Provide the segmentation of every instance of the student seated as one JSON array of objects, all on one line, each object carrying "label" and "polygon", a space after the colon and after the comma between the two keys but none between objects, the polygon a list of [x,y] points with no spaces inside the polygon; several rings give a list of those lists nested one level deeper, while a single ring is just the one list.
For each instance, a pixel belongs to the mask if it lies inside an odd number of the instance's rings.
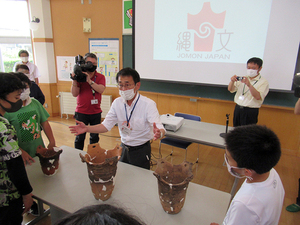
[{"label": "student seated", "polygon": [[[238,178],[246,178],[240,189],[236,194],[231,203],[222,225],[248,225],[259,224],[263,225],[267,224],[274,225],[278,224],[280,218],[285,192],[280,178],[274,167],[279,161],[281,154],[280,142],[276,134],[265,126],[253,125],[244,125],[236,128],[228,133],[225,138],[225,143],[226,147],[224,156],[229,173]],[[211,223],[211,225],[216,225],[216,223]]]},{"label": "student seated", "polygon": [[135,217],[130,215],[124,210],[108,204],[100,204],[98,205],[93,205],[82,208],[72,214],[67,215],[66,217],[56,222],[55,225],[98,225],[141,225],[145,224]]}]

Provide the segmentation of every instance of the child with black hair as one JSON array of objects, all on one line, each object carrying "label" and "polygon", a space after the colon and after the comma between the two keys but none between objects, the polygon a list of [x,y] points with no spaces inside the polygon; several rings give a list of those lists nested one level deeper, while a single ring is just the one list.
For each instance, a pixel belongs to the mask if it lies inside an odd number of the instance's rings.
[{"label": "child with black hair", "polygon": [[[14,112],[9,112],[5,113],[4,117],[16,128],[19,145],[22,152],[22,157],[25,165],[28,164],[30,165],[35,162],[34,158],[36,153],[36,150],[39,145],[45,146],[42,138],[41,131],[41,127],[43,128],[46,135],[49,141],[47,148],[50,149],[55,147],[55,141],[53,133],[50,125],[48,121],[49,114],[40,103],[39,101],[33,98],[30,98],[30,87],[32,83],[26,75],[22,73],[14,73],[22,82],[25,86],[20,96],[22,103],[22,107],[18,111]],[[39,215],[37,203],[33,202],[30,213],[35,216]]]},{"label": "child with black hair", "polygon": [[73,224],[80,225],[108,225],[106,224],[115,225],[141,225],[145,224],[136,217],[129,214],[123,209],[107,204],[100,204],[96,205],[93,205],[82,208],[72,214],[67,215],[66,217],[56,222],[55,225],[75,225]]},{"label": "child with black hair", "polygon": [[22,106],[17,112],[10,113],[10,112],[5,113],[4,117],[15,127],[19,141],[19,147],[23,150],[22,156],[25,164],[30,164],[34,161],[33,157],[35,157],[37,147],[40,145],[45,146],[42,138],[40,126],[42,126],[47,137],[49,141],[47,148],[51,149],[51,148],[55,147],[55,141],[53,133],[50,125],[48,121],[49,114],[39,102],[35,99],[30,97],[30,90],[31,82],[25,74],[21,73],[15,73],[16,76],[22,81],[25,86],[25,88],[21,94]]},{"label": "child with black hair", "polygon": [[[281,154],[281,149],[279,139],[273,131],[264,126],[254,125],[244,125],[236,128],[228,133],[225,138],[225,143],[226,147],[224,156],[229,173],[236,177],[241,178],[245,177],[246,179],[232,201],[222,225],[244,224],[242,225],[265,224],[276,225],[279,221],[283,204],[284,196],[285,192],[280,178],[274,167],[279,161]],[[216,225],[216,223],[211,223],[211,225]]]},{"label": "child with black hair", "polygon": [[22,158],[22,153],[18,145],[16,131],[12,125],[2,116],[7,112],[13,112],[18,110],[22,105],[22,100],[19,99],[24,86],[20,80],[13,74],[0,72],[0,77],[0,224],[7,225],[21,224],[23,219],[22,214],[29,210],[33,201],[31,191],[32,193],[32,188],[29,182]]},{"label": "child with black hair", "polygon": [[[39,86],[33,81],[31,81],[30,92],[30,97],[34,97],[36,99],[43,105],[45,102],[45,97]],[[28,66],[23,64],[17,64],[15,70],[17,71],[15,72],[20,72],[24,74],[29,78],[30,74],[30,71]]]}]

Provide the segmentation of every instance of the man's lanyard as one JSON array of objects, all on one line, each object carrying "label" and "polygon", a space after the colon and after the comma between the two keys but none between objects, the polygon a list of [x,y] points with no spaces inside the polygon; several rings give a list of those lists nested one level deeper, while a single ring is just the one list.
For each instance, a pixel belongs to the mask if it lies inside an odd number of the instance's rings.
[{"label": "man's lanyard", "polygon": [[129,121],[130,121],[132,115],[136,105],[140,97],[140,93],[138,97],[138,98],[134,105],[132,111],[131,109],[129,120],[128,117],[126,108],[126,104],[124,104],[126,116],[127,123],[127,127],[129,125]]},{"label": "man's lanyard", "polygon": [[[91,86],[92,85],[90,85],[92,93],[94,98],[95,98],[95,91]],[[96,75],[94,75],[94,81],[96,84]]]},{"label": "man's lanyard", "polygon": [[[250,89],[249,89],[245,92],[244,93],[245,88],[245,84],[244,83],[243,91],[242,95],[244,96]],[[251,86],[253,86],[258,82],[261,77],[261,75],[258,80],[256,80],[254,84]]]}]

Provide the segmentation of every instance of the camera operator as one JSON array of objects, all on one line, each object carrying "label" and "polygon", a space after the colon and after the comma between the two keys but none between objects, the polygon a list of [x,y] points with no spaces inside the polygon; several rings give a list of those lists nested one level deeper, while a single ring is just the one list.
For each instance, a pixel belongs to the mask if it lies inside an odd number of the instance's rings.
[{"label": "camera operator", "polygon": [[[81,73],[86,75],[86,81],[80,81],[76,80],[75,72],[71,74],[72,82],[71,92],[74,97],[77,97],[77,106],[75,112],[75,116],[76,120],[80,121],[87,125],[89,124],[92,125],[101,124],[101,113],[102,111],[100,107],[101,99],[101,95],[105,89],[105,76],[101,74],[96,71],[97,65],[97,56],[92,53],[87,53],[84,57],[85,64],[92,64],[93,66],[86,69],[86,72]],[[86,133],[82,133],[84,134],[77,135],[75,139],[75,148],[83,150]],[[99,142],[99,133],[90,133],[90,144]]]}]

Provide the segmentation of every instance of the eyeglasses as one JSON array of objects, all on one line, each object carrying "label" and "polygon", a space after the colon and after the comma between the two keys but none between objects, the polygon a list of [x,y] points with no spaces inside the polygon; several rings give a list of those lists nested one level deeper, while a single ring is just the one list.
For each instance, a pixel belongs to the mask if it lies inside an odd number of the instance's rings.
[{"label": "eyeglasses", "polygon": [[135,84],[131,84],[125,83],[127,84],[117,84],[117,87],[120,89],[124,89],[122,88],[128,89]]}]

